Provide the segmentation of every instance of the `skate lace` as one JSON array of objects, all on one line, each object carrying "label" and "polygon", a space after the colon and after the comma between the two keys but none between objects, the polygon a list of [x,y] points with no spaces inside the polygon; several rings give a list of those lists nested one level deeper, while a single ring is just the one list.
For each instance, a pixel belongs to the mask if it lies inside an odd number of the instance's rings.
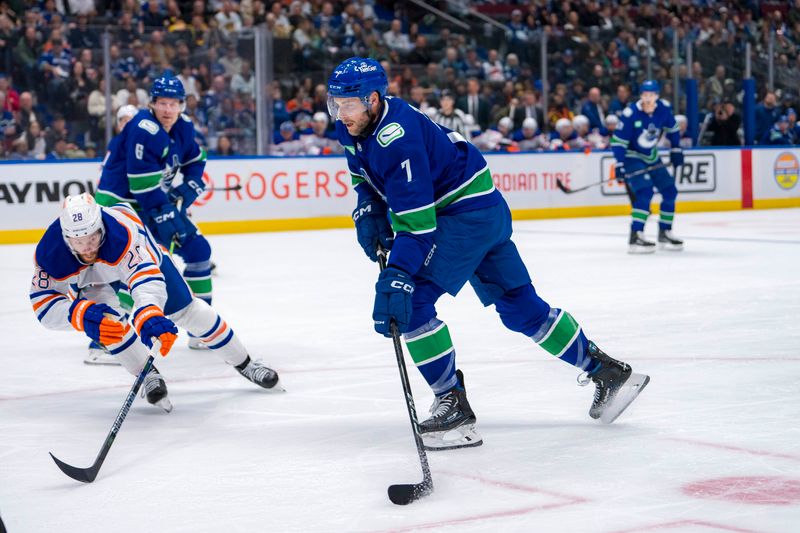
[{"label": "skate lace", "polygon": [[455,394],[451,393],[448,393],[441,397],[436,397],[429,411],[431,414],[432,418],[436,418],[444,416],[450,411],[457,401]]},{"label": "skate lace", "polygon": [[250,362],[252,363],[245,368],[244,373],[247,377],[254,381],[263,381],[264,379],[272,374],[272,370],[267,367],[262,365],[258,362]]},{"label": "skate lace", "polygon": [[151,371],[145,378],[141,392],[141,397],[146,397],[144,396],[160,386],[159,379],[162,376],[158,373]]}]

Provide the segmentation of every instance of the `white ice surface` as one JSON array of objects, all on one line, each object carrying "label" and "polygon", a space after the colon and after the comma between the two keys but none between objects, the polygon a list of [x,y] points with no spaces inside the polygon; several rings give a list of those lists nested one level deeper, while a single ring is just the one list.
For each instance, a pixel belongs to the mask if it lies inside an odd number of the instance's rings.
[{"label": "white ice surface", "polygon": [[[95,483],[85,486],[62,475],[47,453],[80,467],[91,465],[134,378],[117,367],[90,367],[82,364],[87,339],[79,333],[47,331],[36,322],[27,300],[33,245],[3,246],[0,273],[0,512],[10,532],[200,532],[543,531],[796,532],[800,524],[800,209],[678,215],[675,233],[687,240],[685,252],[628,256],[626,217],[516,222],[514,238],[541,295],[552,304],[569,310],[603,349],[653,377],[648,389],[612,426],[602,426],[587,416],[593,390],[575,386],[576,369],[553,359],[527,339],[504,329],[493,309],[483,309],[469,286],[455,299],[444,297],[438,315],[448,322],[485,444],[480,448],[428,454],[435,484],[434,494],[405,508],[391,504],[386,495],[387,485],[422,480],[390,341],[373,333],[370,315],[377,266],[363,257],[352,230],[211,236],[219,274],[215,279],[215,307],[236,330],[255,358],[262,358],[278,370],[288,392],[279,396],[257,389],[210,353],[189,352],[184,337],[159,367],[168,380],[174,411],[168,415],[137,399]],[[432,396],[417,370],[408,367],[420,415],[426,414]],[[716,496],[686,487],[701,481],[724,492]],[[739,478],[740,490],[725,494],[720,479]]]}]

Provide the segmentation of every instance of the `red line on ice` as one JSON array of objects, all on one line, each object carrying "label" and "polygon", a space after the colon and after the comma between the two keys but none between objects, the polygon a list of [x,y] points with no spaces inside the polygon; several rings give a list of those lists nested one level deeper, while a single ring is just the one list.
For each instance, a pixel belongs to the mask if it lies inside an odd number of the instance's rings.
[{"label": "red line on ice", "polygon": [[765,457],[772,457],[796,461],[800,461],[800,456],[796,455],[759,450],[750,449],[736,446],[690,439],[671,437],[667,437],[666,440],[681,442],[694,445],[738,452]]}]

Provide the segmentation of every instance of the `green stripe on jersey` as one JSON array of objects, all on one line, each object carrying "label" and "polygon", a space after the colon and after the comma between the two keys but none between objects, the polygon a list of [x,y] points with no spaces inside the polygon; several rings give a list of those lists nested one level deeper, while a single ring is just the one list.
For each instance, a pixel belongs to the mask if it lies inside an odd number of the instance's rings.
[{"label": "green stripe on jersey", "polygon": [[407,346],[412,359],[417,366],[428,363],[448,353],[453,350],[452,342],[447,325],[442,322],[438,327],[431,331],[410,339],[406,339]]},{"label": "green stripe on jersey", "polygon": [[568,312],[561,311],[552,328],[539,343],[541,347],[551,354],[556,356],[560,356],[572,342],[576,336],[580,328],[578,324]]},{"label": "green stripe on jersey", "polygon": [[473,176],[463,184],[440,198],[435,202],[437,209],[442,209],[447,206],[462,200],[472,197],[488,194],[494,191],[494,183],[492,179],[491,174],[487,166]]},{"label": "green stripe on jersey", "polygon": [[210,277],[206,278],[185,278],[185,280],[189,286],[193,294],[198,295],[206,295],[212,293],[212,281]]},{"label": "green stripe on jersey", "polygon": [[362,176],[352,173],[351,174],[351,183],[353,187],[365,182],[365,180]]},{"label": "green stripe on jersey", "polygon": [[156,173],[135,175],[129,174],[128,175],[130,190],[133,192],[137,192],[141,193],[150,191],[160,186],[162,178],[162,172],[160,171]]},{"label": "green stripe on jersey", "polygon": [[660,211],[660,220],[664,222],[672,222],[674,218],[674,213],[666,212],[662,211],[661,213]]},{"label": "green stripe on jersey", "polygon": [[400,232],[402,231],[414,234],[423,234],[433,232],[436,228],[436,216],[434,203],[420,208],[405,211],[398,213],[390,212],[392,226],[395,232]]},{"label": "green stripe on jersey", "polygon": [[627,150],[625,154],[625,158],[633,158],[638,159],[648,164],[652,164],[659,160],[657,148],[654,147],[649,154],[644,154],[630,150]]},{"label": "green stripe on jersey", "polygon": [[131,199],[123,198],[110,192],[102,190],[98,190],[95,194],[95,200],[99,205],[108,207],[120,203],[126,203],[132,206],[135,210],[138,208],[138,201]]}]

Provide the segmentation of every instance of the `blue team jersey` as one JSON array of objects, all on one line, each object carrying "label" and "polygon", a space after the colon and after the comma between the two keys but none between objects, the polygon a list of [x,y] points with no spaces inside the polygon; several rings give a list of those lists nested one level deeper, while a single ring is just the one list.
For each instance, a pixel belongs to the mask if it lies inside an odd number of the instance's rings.
[{"label": "blue team jersey", "polygon": [[335,126],[339,142],[343,145],[353,185],[359,196],[359,202],[369,198],[380,198],[388,205],[392,226],[396,234],[390,263],[413,274],[419,269],[433,242],[432,234],[437,228],[437,216],[448,215],[494,205],[504,200],[494,186],[487,162],[477,149],[459,134],[435,123],[422,113],[400,99],[387,97],[383,107],[383,114],[373,131],[365,137],[352,137],[342,122],[337,120]]},{"label": "blue team jersey", "polygon": [[119,201],[131,202],[137,209],[146,210],[163,205],[169,201],[166,193],[170,188],[178,170],[182,173],[184,182],[191,180],[203,187],[202,176],[206,159],[206,151],[196,143],[194,126],[189,118],[182,114],[168,133],[149,110],[140,110],[111,142],[105,159],[98,189],[97,200],[101,205],[111,205]]},{"label": "blue team jersey", "polygon": [[652,114],[645,113],[642,109],[640,100],[626,107],[621,116],[621,120],[612,137],[610,144],[615,157],[619,161],[629,158],[638,159],[650,165],[658,160],[658,143],[661,137],[662,133],[666,133],[672,147],[680,147],[680,129],[676,122],[670,106],[665,100],[658,100],[655,109]]}]

